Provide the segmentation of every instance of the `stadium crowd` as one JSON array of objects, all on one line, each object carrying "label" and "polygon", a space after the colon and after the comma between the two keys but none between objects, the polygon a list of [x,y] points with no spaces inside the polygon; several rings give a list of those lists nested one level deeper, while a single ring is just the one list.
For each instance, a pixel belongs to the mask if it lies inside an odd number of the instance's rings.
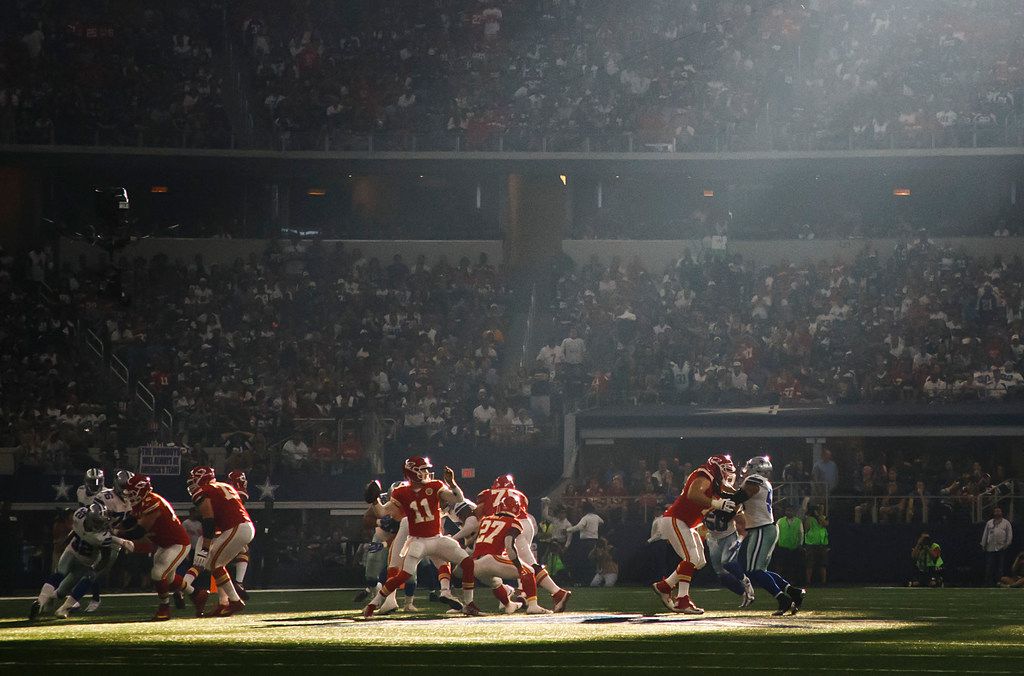
[{"label": "stadium crowd", "polygon": [[1023,394],[1021,332],[1024,327],[1024,264],[1019,260],[982,260],[940,247],[923,235],[901,242],[891,256],[883,256],[868,243],[854,261],[764,265],[711,248],[696,256],[685,250],[676,262],[657,274],[645,269],[639,259],[591,260],[579,267],[566,259],[551,308],[551,340],[537,355],[538,368],[547,369],[574,402],[691,403],[714,405],[994,400],[1015,399]]},{"label": "stadium crowd", "polygon": [[43,0],[2,4],[0,13],[0,138],[2,142],[162,146],[227,147],[232,133],[223,97],[223,4],[189,0],[172,3],[118,0],[102,3],[57,3]]},{"label": "stadium crowd", "polygon": [[[945,0],[929,3],[868,0],[850,4],[836,0],[658,1],[646,3],[643,14],[611,0],[444,1],[364,3],[248,0],[238,3],[181,2],[169,7],[152,2],[61,5],[35,0],[0,8],[0,125],[4,138],[36,143],[226,146],[232,132],[224,81],[241,83],[242,94],[229,98],[240,119],[252,112],[260,144],[286,148],[365,147],[365,134],[377,134],[379,146],[431,147],[496,148],[553,150],[585,147],[626,150],[631,136],[634,149],[716,150],[773,147],[777,149],[999,144],[1020,142],[1017,122],[1022,106],[1022,44],[1014,28],[1024,9],[1013,0]],[[232,59],[224,34],[237,45],[240,58]]]},{"label": "stadium crowd", "polygon": [[484,2],[466,0],[429,3],[378,3],[371,13],[343,2],[329,8],[291,1],[288,22],[270,21],[269,3],[248,2],[240,21],[265,119],[288,148],[302,142],[320,148],[325,134],[341,147],[347,134],[379,133],[460,136],[468,148],[493,147],[499,135],[507,148],[540,148],[546,135],[557,146],[577,147],[583,136],[623,146],[622,135],[633,134],[639,147],[683,150],[720,148],[725,133],[733,144],[760,145],[770,138],[777,148],[802,148],[815,141],[839,147],[886,145],[897,131],[910,143],[972,144],[972,136],[998,133],[1020,111],[1021,45],[1008,17],[1021,16],[1021,6],[1008,0],[988,3],[963,0],[923,3],[869,0],[852,4],[821,0],[804,3],[757,0],[746,2],[651,2],[641,14],[610,0]]}]

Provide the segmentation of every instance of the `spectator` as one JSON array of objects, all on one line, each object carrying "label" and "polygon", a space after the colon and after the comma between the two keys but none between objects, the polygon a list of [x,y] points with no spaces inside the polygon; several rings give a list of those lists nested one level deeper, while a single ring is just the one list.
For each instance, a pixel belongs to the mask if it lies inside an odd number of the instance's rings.
[{"label": "spectator", "polygon": [[814,495],[818,497],[834,492],[839,482],[839,476],[838,467],[832,458],[832,454],[831,450],[823,447],[820,459],[812,466],[811,481],[815,484],[812,486]]},{"label": "spectator", "polygon": [[993,509],[993,516],[985,525],[980,543],[986,557],[985,584],[996,585],[1000,580],[1005,570],[1006,554],[1013,538],[1012,527],[1008,520],[1004,519],[1002,509],[998,506]]},{"label": "spectator", "polygon": [[804,529],[804,540],[806,560],[805,577],[806,585],[811,586],[813,574],[817,570],[821,586],[827,584],[827,576],[829,545],[828,520],[817,505],[809,505],[803,521]]},{"label": "spectator", "polygon": [[303,468],[308,464],[310,451],[308,445],[303,441],[300,433],[296,430],[289,440],[285,442],[282,448],[283,453],[282,456],[288,466],[294,469],[299,469]]}]

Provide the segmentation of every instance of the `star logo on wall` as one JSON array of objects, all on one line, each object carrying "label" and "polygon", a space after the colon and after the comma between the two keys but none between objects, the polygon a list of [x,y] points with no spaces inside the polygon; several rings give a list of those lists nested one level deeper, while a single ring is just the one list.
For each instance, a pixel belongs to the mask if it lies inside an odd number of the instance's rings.
[{"label": "star logo on wall", "polygon": [[51,484],[51,486],[55,491],[55,500],[70,500],[69,492],[72,486],[67,484],[66,483],[62,475],[58,484]]},{"label": "star logo on wall", "polygon": [[259,500],[275,499],[275,492],[280,486],[271,484],[269,476],[267,477],[263,484],[255,486],[260,492]]}]

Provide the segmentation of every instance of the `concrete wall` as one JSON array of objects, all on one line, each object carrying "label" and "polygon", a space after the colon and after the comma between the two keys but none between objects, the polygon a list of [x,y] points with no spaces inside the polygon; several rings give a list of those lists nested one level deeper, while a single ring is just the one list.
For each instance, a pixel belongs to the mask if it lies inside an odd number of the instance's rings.
[{"label": "concrete wall", "polygon": [[[894,238],[869,240],[798,240],[734,241],[729,243],[729,252],[741,254],[745,259],[765,263],[777,263],[783,260],[794,262],[828,259],[852,260],[870,240],[881,256],[889,256],[897,242]],[[638,255],[648,269],[661,270],[666,264],[676,261],[687,246],[693,252],[701,251],[702,244],[699,240],[563,240],[563,251],[579,264],[585,263],[593,254],[606,262],[614,255],[626,260]],[[937,244],[965,250],[974,256],[991,257],[997,253],[1007,257],[1024,254],[1024,238],[953,238],[936,240]]]},{"label": "concrete wall", "polygon": [[[481,252],[486,253],[494,266],[503,262],[503,241],[496,240],[343,240],[349,250],[359,248],[367,258],[378,257],[385,266],[397,252],[410,264],[422,253],[430,263],[445,255],[450,263],[455,265],[461,257],[466,256],[475,261]],[[119,252],[118,256],[149,258],[158,253],[164,253],[171,259],[191,260],[197,253],[201,253],[206,263],[230,264],[238,257],[246,258],[251,253],[261,254],[267,245],[267,240],[249,239],[226,239],[154,238],[139,241]],[[92,265],[106,258],[106,254],[98,249],[84,243],[64,238],[60,242],[60,260],[76,263],[80,255],[85,255]],[[332,246],[336,240],[325,240],[326,244]]]}]

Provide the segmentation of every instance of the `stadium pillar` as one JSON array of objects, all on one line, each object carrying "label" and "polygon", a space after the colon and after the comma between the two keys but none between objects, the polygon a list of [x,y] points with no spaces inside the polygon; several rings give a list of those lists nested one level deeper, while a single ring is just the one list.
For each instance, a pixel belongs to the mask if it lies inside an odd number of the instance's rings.
[{"label": "stadium pillar", "polygon": [[0,244],[9,251],[20,251],[28,249],[39,244],[45,235],[35,225],[40,222],[41,210],[41,183],[38,174],[26,168],[14,167],[0,167]]},{"label": "stadium pillar", "polygon": [[557,174],[510,174],[507,179],[507,195],[505,219],[507,248],[510,263],[513,268],[522,268],[532,264],[542,264],[561,251],[561,241],[571,219],[571,178],[564,184]]}]

